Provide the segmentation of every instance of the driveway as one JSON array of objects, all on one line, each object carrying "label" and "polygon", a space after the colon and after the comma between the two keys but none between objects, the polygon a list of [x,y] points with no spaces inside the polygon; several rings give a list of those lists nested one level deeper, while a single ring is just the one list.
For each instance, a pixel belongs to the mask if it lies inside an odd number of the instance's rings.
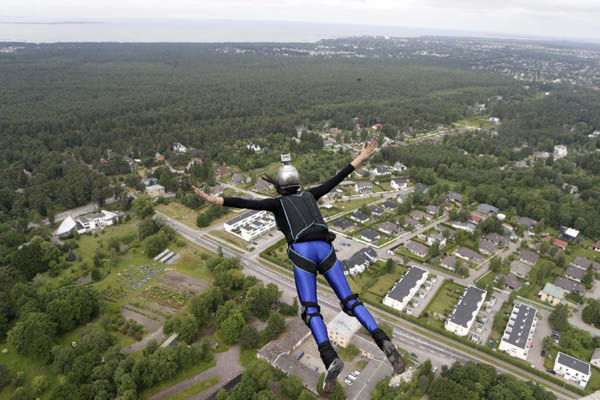
[{"label": "driveway", "polygon": [[580,307],[574,315],[570,319],[569,317],[569,322],[574,326],[583,330],[589,331],[592,336],[600,336],[600,329],[596,328],[592,325],[585,323],[582,318],[582,313],[583,307]]},{"label": "driveway", "polygon": [[232,379],[242,373],[243,369],[239,363],[240,345],[235,345],[225,352],[221,353],[215,353],[214,357],[216,361],[216,366],[205,371],[191,378],[176,384],[152,396],[147,400],[157,400],[166,399],[175,394],[197,383],[207,379],[213,376],[217,376],[219,380],[217,384],[195,395],[188,398],[187,400],[203,400],[215,393]]}]

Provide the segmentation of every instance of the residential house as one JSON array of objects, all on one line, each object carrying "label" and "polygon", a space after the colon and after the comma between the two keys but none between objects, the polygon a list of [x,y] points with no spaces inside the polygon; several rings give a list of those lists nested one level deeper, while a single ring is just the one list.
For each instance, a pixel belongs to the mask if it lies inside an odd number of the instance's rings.
[{"label": "residential house", "polygon": [[581,295],[585,295],[585,287],[581,284],[570,280],[564,277],[557,277],[554,282],[554,285],[564,289],[570,292],[571,293],[577,293]]},{"label": "residential house", "polygon": [[436,215],[439,213],[439,207],[438,207],[434,205],[427,205],[426,208],[426,212],[430,214],[435,216]]},{"label": "residential house", "polygon": [[81,229],[78,225],[76,221],[70,216],[62,221],[59,227],[55,232],[55,236],[59,238],[67,238],[73,236],[75,232]]},{"label": "residential house", "polygon": [[452,256],[446,256],[440,261],[440,265],[443,267],[448,269],[454,271],[456,266],[456,258]]},{"label": "residential house", "polygon": [[493,242],[489,240],[485,239],[480,239],[479,244],[479,250],[482,254],[489,255],[496,253],[497,249],[496,244]]},{"label": "residential house", "polygon": [[382,302],[385,305],[393,308],[399,311],[403,311],[410,301],[418,291],[421,286],[426,280],[429,274],[427,270],[417,267],[411,267],[401,279],[397,282],[394,285],[390,291],[388,291]]},{"label": "residential house", "polygon": [[426,232],[425,232],[418,235],[418,238],[425,241],[428,246],[434,245],[433,244],[437,241],[440,249],[446,246],[447,242],[446,238],[442,235],[437,233],[432,233],[430,234]]},{"label": "residential house", "polygon": [[381,237],[381,235],[376,231],[372,229],[368,228],[359,232],[359,237],[362,239],[371,243],[377,243]]},{"label": "residential house", "polygon": [[532,266],[535,266],[539,260],[539,255],[535,253],[524,249],[519,252],[519,260],[523,262]]},{"label": "residential house", "polygon": [[517,224],[526,226],[529,231],[530,229],[530,231],[534,228],[537,223],[537,221],[527,217],[521,217],[517,219]]},{"label": "residential house", "polygon": [[355,189],[358,193],[362,194],[366,194],[373,193],[374,191],[373,185],[369,182],[361,181],[362,182],[357,182],[355,185]]},{"label": "residential house", "polygon": [[154,158],[155,161],[162,161],[164,160],[164,156],[159,152],[156,152]]},{"label": "residential house", "polygon": [[[449,239],[453,239],[455,234],[455,230],[452,229],[442,225],[436,225],[434,229],[440,233],[441,234],[448,237]],[[444,232],[447,232],[445,235]]]},{"label": "residential house", "polygon": [[408,186],[408,182],[409,182],[408,178],[397,178],[391,180],[390,184],[393,189],[396,190],[406,189]]},{"label": "residential house", "polygon": [[354,254],[350,259],[340,261],[340,263],[344,272],[344,275],[353,275],[362,273],[370,265],[370,261],[365,255],[356,253],[358,254]]},{"label": "residential house", "polygon": [[600,264],[596,262],[594,262],[586,258],[580,257],[576,257],[571,263],[572,266],[585,270],[589,269],[591,266],[596,272],[600,272]]},{"label": "residential house", "polygon": [[217,167],[216,172],[217,175],[222,178],[231,174],[232,174],[233,171],[229,168],[225,166],[221,165],[222,166]]},{"label": "residential house", "polygon": [[590,364],[586,362],[566,354],[562,352],[558,352],[555,361],[553,370],[558,374],[562,375],[565,379],[573,381],[579,384],[580,386],[585,388],[591,377],[592,373]]},{"label": "residential house", "polygon": [[506,238],[496,233],[491,232],[493,233],[489,233],[484,236],[485,238],[486,239],[494,243],[497,247],[502,247],[506,246],[507,242]]},{"label": "residential house", "polygon": [[[509,273],[504,276],[505,280],[506,286],[507,287],[512,290],[518,290],[523,286],[523,282],[514,275],[515,274]],[[502,275],[499,275],[498,277],[498,278]]]},{"label": "residential house", "polygon": [[580,268],[579,268],[571,266],[566,270],[565,275],[566,277],[573,280],[577,282],[582,282],[583,279],[586,274],[586,271]]},{"label": "residential house", "polygon": [[522,278],[527,278],[532,268],[531,266],[520,261],[516,260],[510,263],[510,271],[516,275]]},{"label": "residential house", "polygon": [[345,231],[351,229],[354,225],[348,219],[344,218],[340,218],[332,223],[333,227],[340,231]]},{"label": "residential house", "polygon": [[535,308],[522,303],[517,303],[513,308],[509,320],[507,324],[499,346],[499,350],[507,352],[511,356],[526,360],[528,354],[533,344],[533,339],[535,330],[537,323],[537,311]]},{"label": "residential house", "polygon": [[144,179],[142,182],[146,188],[147,187],[156,184],[158,181],[158,179],[154,178],[146,178],[148,179]]},{"label": "residential house", "polygon": [[568,193],[571,194],[575,194],[579,192],[579,190],[578,186],[574,185],[571,185],[567,183],[563,183],[562,188],[564,190]]},{"label": "residential house", "polygon": [[463,197],[461,194],[455,192],[449,191],[446,196],[448,200],[457,204],[461,204]]},{"label": "residential house", "polygon": [[538,295],[541,301],[546,302],[553,306],[560,304],[565,297],[569,292],[569,291],[548,282],[540,292]]},{"label": "residential house", "polygon": [[419,191],[425,193],[428,191],[428,187],[420,183],[418,183],[414,185],[414,191]]},{"label": "residential house", "polygon": [[174,152],[179,153],[186,153],[188,149],[187,148],[187,147],[182,144],[178,142],[175,142],[172,148]]},{"label": "residential house", "polygon": [[483,262],[484,262],[484,258],[478,253],[470,249],[465,247],[460,248],[454,252],[454,255],[465,260],[473,262],[479,264]]},{"label": "residential house", "polygon": [[578,236],[580,232],[578,230],[571,228],[570,228],[565,227],[561,228],[561,234],[565,239],[570,240],[575,240]]},{"label": "residential house", "polygon": [[486,220],[483,217],[475,213],[471,213],[470,216],[470,220],[476,224],[479,224],[482,220]]},{"label": "residential house", "polygon": [[255,191],[267,191],[272,189],[273,187],[273,185],[269,182],[261,178],[258,178],[256,181],[254,188]]},{"label": "residential house", "polygon": [[249,143],[248,143],[246,147],[247,147],[247,150],[250,150],[254,152],[260,152],[262,149],[260,145],[255,143],[251,143],[253,142]]},{"label": "residential house", "polygon": [[402,172],[406,170],[407,170],[407,168],[404,164],[399,161],[396,161],[393,166],[393,170],[398,172]]},{"label": "residential house", "polygon": [[545,240],[548,242],[553,244],[553,245],[558,247],[564,250],[567,248],[568,244],[568,242],[558,239],[554,239],[550,236],[547,236]]},{"label": "residential house", "polygon": [[349,215],[349,218],[355,221],[363,224],[369,221],[369,217],[365,214],[359,211],[355,211]]},{"label": "residential house", "polygon": [[415,210],[411,212],[410,216],[415,219],[419,220],[423,220],[430,221],[434,218],[431,215],[420,210]]},{"label": "residential house", "polygon": [[422,244],[412,240],[409,240],[409,241],[405,243],[405,247],[410,253],[415,255],[419,257],[423,257],[427,256],[429,249],[430,248]]},{"label": "residential house", "polygon": [[243,175],[239,173],[234,173],[232,176],[232,182],[238,184],[243,183],[245,179]]},{"label": "residential house", "polygon": [[352,317],[341,310],[334,318],[334,319],[327,323],[327,331],[328,337],[331,343],[342,347],[347,347],[350,343],[350,341],[353,336],[361,327],[361,325],[357,318]]},{"label": "residential house", "polygon": [[597,252],[600,252],[600,240],[598,241],[592,245],[592,249]]},{"label": "residential house", "polygon": [[408,198],[408,195],[410,195],[406,192],[400,192],[396,198],[396,201],[400,203],[404,203]]},{"label": "residential house", "polygon": [[161,185],[159,184],[155,184],[150,186],[146,187],[145,192],[152,197],[157,197],[165,194],[165,188]]},{"label": "residential house", "polygon": [[404,219],[404,226],[406,227],[410,226],[414,228],[417,228],[421,226],[421,223],[418,221],[408,216],[407,215]]},{"label": "residential house", "polygon": [[553,154],[553,158],[555,161],[565,157],[568,155],[568,149],[566,145],[555,145],[554,148]]},{"label": "residential house", "polygon": [[402,230],[397,224],[390,222],[384,222],[380,224],[379,224],[377,228],[380,231],[388,235],[395,235],[399,234]]},{"label": "residential house", "polygon": [[374,168],[372,172],[375,176],[382,176],[391,175],[392,171],[388,168],[384,166],[378,166]]},{"label": "residential house", "polygon": [[451,225],[453,228],[463,230],[469,233],[473,233],[476,229],[476,225],[473,224],[468,222],[452,221],[451,220]]},{"label": "residential house", "polygon": [[484,214],[490,215],[498,213],[499,209],[498,208],[488,204],[484,203],[482,203],[477,207],[477,211]]},{"label": "residential house", "polygon": [[461,297],[458,303],[451,314],[446,321],[445,325],[445,329],[459,336],[466,336],[474,322],[484,302],[487,292],[474,286],[469,286]]},{"label": "residential house", "polygon": [[398,207],[397,203],[387,200],[380,204],[383,209],[387,211],[393,211],[397,209]]},{"label": "residential house", "polygon": [[202,159],[201,159],[197,157],[193,157],[188,163],[186,167],[186,171],[187,169],[188,171],[192,168],[194,164],[202,165]]},{"label": "residential house", "polygon": [[130,166],[134,164],[135,160],[128,156],[123,156],[123,160],[129,164]]},{"label": "residential house", "polygon": [[384,210],[382,208],[375,206],[374,206],[370,208],[371,214],[372,215],[376,217],[379,217],[383,215],[384,214]]}]

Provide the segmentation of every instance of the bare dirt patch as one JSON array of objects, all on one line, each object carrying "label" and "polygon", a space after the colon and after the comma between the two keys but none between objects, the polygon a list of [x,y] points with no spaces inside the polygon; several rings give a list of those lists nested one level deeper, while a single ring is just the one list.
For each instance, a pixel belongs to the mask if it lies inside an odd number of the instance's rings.
[{"label": "bare dirt patch", "polygon": [[161,283],[165,284],[179,290],[187,292],[194,295],[201,292],[205,289],[209,287],[209,282],[195,278],[189,276],[175,271],[168,271],[161,279]]},{"label": "bare dirt patch", "polygon": [[147,332],[149,333],[153,332],[161,326],[161,322],[152,319],[129,309],[121,308],[120,312],[123,317],[127,320],[131,319],[135,321],[139,324],[146,328]]}]

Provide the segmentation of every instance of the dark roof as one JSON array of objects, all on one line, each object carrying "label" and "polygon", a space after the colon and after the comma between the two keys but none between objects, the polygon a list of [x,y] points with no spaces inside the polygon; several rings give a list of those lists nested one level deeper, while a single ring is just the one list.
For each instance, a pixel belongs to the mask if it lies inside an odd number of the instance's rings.
[{"label": "dark roof", "polygon": [[482,261],[484,260],[482,256],[478,253],[471,249],[464,247],[462,247],[456,251],[456,253],[471,260],[477,260]]},{"label": "dark roof", "polygon": [[527,217],[521,217],[517,219],[517,222],[518,224],[527,226],[530,228],[536,225],[537,223],[537,221]]},{"label": "dark roof", "polygon": [[396,224],[389,222],[386,221],[378,225],[378,229],[384,231],[388,231],[393,233],[397,231],[399,227]]},{"label": "dark roof", "polygon": [[485,203],[481,203],[477,208],[477,211],[484,212],[482,213],[491,214],[496,213],[500,210],[496,207]]},{"label": "dark roof", "polygon": [[484,299],[487,292],[474,286],[469,286],[458,303],[450,317],[450,321],[466,328],[473,317],[478,305],[478,303]]},{"label": "dark roof", "polygon": [[381,204],[382,207],[388,209],[394,209],[398,208],[398,206],[397,204],[389,200],[382,203]]},{"label": "dark roof", "polygon": [[355,211],[349,216],[361,221],[365,221],[369,219],[369,217],[363,213],[359,211]]},{"label": "dark roof", "polygon": [[578,280],[582,280],[584,277],[586,273],[586,271],[580,268],[574,267],[570,267],[566,270],[565,275],[567,277],[571,277],[574,279]]},{"label": "dark roof", "polygon": [[523,282],[517,278],[514,274],[510,273],[505,276],[505,280],[507,285],[510,289],[517,290],[518,290],[523,286]]},{"label": "dark roof", "polygon": [[559,363],[563,365],[573,369],[586,375],[591,375],[590,364],[583,361],[561,352],[558,352],[557,358]]},{"label": "dark roof", "polygon": [[592,265],[592,261],[588,259],[581,257],[576,257],[571,264],[572,265],[577,267],[582,268],[586,270]]},{"label": "dark roof", "polygon": [[416,267],[411,267],[407,272],[394,286],[386,296],[400,302],[406,297],[415,286],[419,280],[428,272],[424,269]]},{"label": "dark roof", "polygon": [[428,187],[420,183],[418,183],[414,186],[414,190],[419,191],[427,192],[426,191],[428,190]]},{"label": "dark roof", "polygon": [[371,208],[371,212],[375,214],[379,214],[380,215],[384,213],[384,210],[381,208],[375,206]]},{"label": "dark roof", "polygon": [[[537,310],[534,308],[519,302],[513,309],[513,314],[516,310],[516,314],[514,319],[512,313],[503,336],[502,341],[509,343],[521,349],[525,349],[531,328],[535,320]],[[508,334],[507,338],[504,337]],[[511,332],[508,332],[509,328]]]},{"label": "dark roof", "polygon": [[404,225],[408,225],[417,226],[421,223],[413,218],[407,216],[404,220]]},{"label": "dark roof", "polygon": [[485,234],[485,238],[493,242],[497,245],[501,243],[503,243],[507,240],[504,237],[496,233],[493,232],[486,235]]},{"label": "dark roof", "polygon": [[521,250],[519,254],[519,258],[523,261],[531,264],[534,265],[538,262],[539,258],[539,255],[528,250]]},{"label": "dark roof", "polygon": [[566,278],[562,277],[557,277],[554,282],[554,285],[562,288],[571,292],[576,292],[580,294],[584,294],[585,292],[585,287],[579,283],[574,282]]},{"label": "dark roof", "polygon": [[447,256],[443,258],[440,263],[445,265],[449,268],[454,269],[456,265],[456,258],[452,256]]},{"label": "dark roof", "polygon": [[369,247],[365,247],[361,249],[354,255],[358,254],[362,254],[373,260],[377,259],[377,254],[375,250],[373,248]]},{"label": "dark roof", "polygon": [[366,238],[371,241],[376,241],[381,235],[376,231],[372,229],[368,228],[359,233],[359,235],[360,235]]},{"label": "dark roof", "polygon": [[357,253],[347,260],[344,260],[348,269],[355,266],[360,265],[364,265],[365,263],[369,264],[370,260],[364,254],[360,253]]},{"label": "dark roof", "polygon": [[352,222],[351,222],[345,218],[342,218],[337,220],[332,223],[333,226],[343,230],[348,228],[352,226]]},{"label": "dark roof", "polygon": [[429,252],[429,248],[426,246],[420,243],[416,242],[412,240],[407,241],[405,244],[406,249],[412,252],[419,254],[425,254],[425,255]]},{"label": "dark roof", "polygon": [[233,218],[225,222],[229,225],[235,224],[235,223],[245,219],[252,216],[257,213],[261,211],[258,210],[253,210],[249,211]]},{"label": "dark roof", "polygon": [[479,243],[480,250],[481,249],[486,250],[489,254],[496,252],[497,248],[496,244],[493,242],[489,240],[485,239],[481,239]]},{"label": "dark roof", "polygon": [[462,201],[463,197],[461,194],[454,192],[450,191],[447,193],[447,197],[451,200],[455,201],[460,202]]}]

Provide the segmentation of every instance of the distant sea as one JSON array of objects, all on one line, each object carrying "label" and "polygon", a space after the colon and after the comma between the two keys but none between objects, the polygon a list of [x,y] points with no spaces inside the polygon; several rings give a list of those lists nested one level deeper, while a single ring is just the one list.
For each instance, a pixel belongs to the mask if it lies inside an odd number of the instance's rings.
[{"label": "distant sea", "polygon": [[109,19],[89,20],[47,20],[0,17],[0,42],[13,41],[39,43],[68,42],[314,42],[324,38],[334,38],[364,35],[384,35],[402,37],[413,37],[425,35],[450,36],[505,37],[501,35],[494,35],[483,33],[387,26],[355,25],[300,22],[274,21],[208,20]]}]

